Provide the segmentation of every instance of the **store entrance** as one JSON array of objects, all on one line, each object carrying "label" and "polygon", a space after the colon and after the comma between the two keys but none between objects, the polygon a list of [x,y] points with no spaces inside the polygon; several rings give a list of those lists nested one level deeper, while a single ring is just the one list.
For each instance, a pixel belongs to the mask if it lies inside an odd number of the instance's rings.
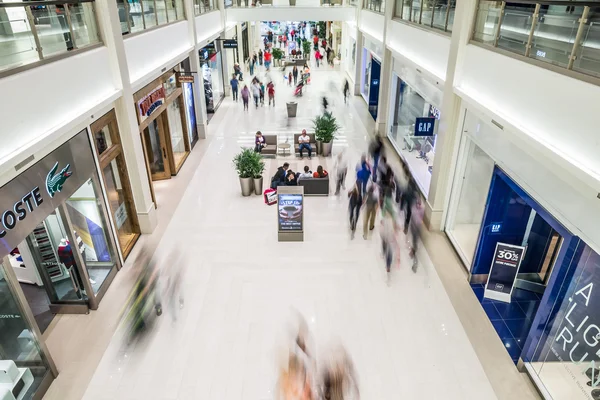
[{"label": "store entrance", "polygon": [[[566,248],[563,244],[564,238],[570,238],[569,232],[505,173],[495,166],[489,192],[470,277],[471,286],[512,358],[516,363],[520,357],[539,305],[546,290],[555,265],[564,255]],[[512,278],[501,282],[510,289],[506,301],[498,301],[490,292],[493,284],[487,284],[493,264],[497,269],[497,248],[498,244],[523,247],[525,252],[516,275],[503,272]],[[503,273],[495,270],[495,275]],[[486,292],[491,296],[486,298]]]},{"label": "store entrance", "polygon": [[150,122],[143,132],[145,150],[150,170],[152,176],[152,180],[170,179],[171,175],[170,167],[167,152],[167,147],[163,116],[160,115]]},{"label": "store entrance", "polygon": [[99,186],[95,178],[88,180],[63,203],[34,228],[20,244],[9,254],[8,258],[40,330],[43,334],[57,313],[88,313],[90,308],[95,309],[117,271],[117,265],[114,246],[109,233],[103,203],[98,195]]}]

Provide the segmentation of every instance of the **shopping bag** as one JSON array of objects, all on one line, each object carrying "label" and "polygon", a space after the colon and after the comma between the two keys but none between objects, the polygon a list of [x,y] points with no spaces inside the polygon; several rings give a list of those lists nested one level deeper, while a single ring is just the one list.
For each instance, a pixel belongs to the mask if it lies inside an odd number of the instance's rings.
[{"label": "shopping bag", "polygon": [[264,191],[264,198],[265,204],[270,205],[277,203],[277,190],[275,189],[269,188]]}]

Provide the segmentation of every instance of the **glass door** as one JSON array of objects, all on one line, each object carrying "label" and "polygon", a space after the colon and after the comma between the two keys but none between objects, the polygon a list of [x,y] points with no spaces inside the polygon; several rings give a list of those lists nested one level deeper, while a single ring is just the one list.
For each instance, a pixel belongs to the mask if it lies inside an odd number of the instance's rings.
[{"label": "glass door", "polygon": [[148,124],[148,125],[143,131],[143,141],[147,160],[150,172],[153,180],[169,179],[171,175],[167,150],[163,117],[164,116],[160,115]]}]

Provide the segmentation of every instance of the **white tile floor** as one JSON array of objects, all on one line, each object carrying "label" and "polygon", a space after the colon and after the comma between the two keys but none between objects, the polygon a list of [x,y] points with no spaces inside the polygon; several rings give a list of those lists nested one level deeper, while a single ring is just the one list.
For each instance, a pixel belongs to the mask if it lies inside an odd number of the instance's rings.
[{"label": "white tile floor", "polygon": [[[496,399],[495,395],[428,256],[423,250],[419,253],[420,267],[415,275],[405,264],[393,269],[391,285],[386,285],[377,233],[367,242],[359,235],[351,242],[347,228],[347,199],[332,197],[307,197],[305,204],[305,243],[277,243],[276,209],[265,205],[261,196],[241,198],[239,184],[231,160],[240,146],[251,145],[254,131],[294,133],[307,126],[320,109],[319,95],[327,91],[333,99],[333,110],[343,126],[341,137],[334,143],[334,153],[346,146],[354,163],[366,145],[367,131],[362,121],[366,106],[359,97],[346,107],[339,94],[332,96],[326,81],[334,78],[339,89],[342,79],[338,72],[313,72],[313,83],[299,103],[298,119],[288,124],[285,114],[285,100],[291,97],[291,88],[278,84],[276,110],[265,108],[244,113],[241,105],[226,99],[209,126],[210,134],[214,136],[158,246],[159,263],[165,271],[169,268],[168,252],[177,248],[185,269],[184,285],[185,305],[175,323],[167,312],[160,317],[152,334],[145,343],[126,349],[119,331],[114,335],[83,397],[87,400],[112,399],[273,399],[279,358],[287,342],[295,308],[308,319],[319,360],[333,342],[342,342],[354,360],[363,399],[419,399],[443,397],[447,399]],[[280,157],[267,163],[281,163],[294,157]]]}]

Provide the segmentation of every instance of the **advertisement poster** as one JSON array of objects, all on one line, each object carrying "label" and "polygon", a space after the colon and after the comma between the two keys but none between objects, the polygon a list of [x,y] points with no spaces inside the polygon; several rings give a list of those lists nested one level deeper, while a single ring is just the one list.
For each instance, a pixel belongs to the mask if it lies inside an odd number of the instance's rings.
[{"label": "advertisement poster", "polygon": [[278,199],[279,231],[302,231],[303,227],[303,194],[279,194]]},{"label": "advertisement poster", "polygon": [[525,247],[507,244],[498,242],[496,247],[485,290],[484,297],[507,302],[510,302],[510,298],[519,269],[521,263],[525,252]]},{"label": "advertisement poster", "polygon": [[184,97],[186,118],[188,126],[188,136],[192,144],[197,136],[196,125],[195,107],[193,93],[193,88],[192,83],[185,83],[181,85],[183,86]]}]

